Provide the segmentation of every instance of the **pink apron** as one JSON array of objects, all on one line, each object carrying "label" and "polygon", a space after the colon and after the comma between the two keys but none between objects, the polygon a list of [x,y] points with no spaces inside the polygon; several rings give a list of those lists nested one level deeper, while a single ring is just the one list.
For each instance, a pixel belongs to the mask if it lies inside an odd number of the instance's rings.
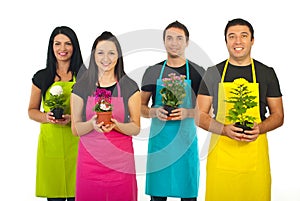
[{"label": "pink apron", "polygon": [[[108,133],[99,133],[94,130],[80,138],[78,150],[77,168],[76,189],[76,201],[137,201],[137,185],[135,171],[134,154],[133,152],[132,137],[125,135],[114,130]],[[117,83],[118,97],[112,97],[113,111],[113,118],[116,119],[120,122],[124,122],[124,112],[125,114],[123,99],[121,95],[120,87]],[[89,95],[86,106],[86,119],[90,119],[95,113],[92,109],[94,105],[94,97],[90,96]]]}]

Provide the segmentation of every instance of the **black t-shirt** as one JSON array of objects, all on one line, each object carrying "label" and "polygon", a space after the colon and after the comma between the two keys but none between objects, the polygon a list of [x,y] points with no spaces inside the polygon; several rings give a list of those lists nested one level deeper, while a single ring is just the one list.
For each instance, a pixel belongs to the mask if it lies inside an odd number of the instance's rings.
[{"label": "black t-shirt", "polygon": [[[119,84],[121,92],[121,97],[123,97],[123,100],[125,112],[124,122],[127,123],[129,122],[130,118],[128,103],[129,98],[136,92],[140,90],[139,89],[137,83],[126,75],[122,77],[122,78],[119,82]],[[87,91],[85,86],[79,87],[81,86],[75,86],[72,92],[73,93],[81,97],[84,101],[83,119],[85,120],[85,112],[87,97],[93,95],[93,91],[92,93],[88,92]],[[117,83],[113,85],[108,87],[101,87],[112,92],[112,97],[117,97],[118,95]]]},{"label": "black t-shirt", "polygon": [[[151,107],[153,107],[155,102],[156,88],[156,82],[160,75],[164,61],[161,62],[153,66],[148,67],[145,72],[143,76],[141,90],[143,91],[150,92],[152,93],[151,97],[152,103]],[[205,72],[204,68],[190,61],[188,61],[189,67],[189,77],[191,81],[192,92],[192,104],[193,108],[195,106],[196,96],[198,92],[200,83]],[[162,77],[163,78],[169,77],[168,76],[168,74],[173,73],[177,75],[186,75],[187,77],[186,70],[186,64],[185,64],[180,67],[170,67],[166,64]]]},{"label": "black t-shirt", "polygon": [[[254,64],[256,76],[256,81],[259,85],[260,115],[262,120],[266,119],[267,107],[267,97],[280,97],[282,96],[278,79],[275,72],[273,68],[269,67],[258,61],[254,60]],[[206,72],[202,81],[200,87],[198,94],[213,96],[213,102],[214,114],[217,115],[218,105],[218,84],[220,83],[226,60],[214,66],[209,67]],[[234,79],[239,78],[245,78],[249,82],[253,82],[252,68],[251,64],[247,66],[233,66],[229,62],[227,70],[225,75],[224,82],[233,82]]]}]

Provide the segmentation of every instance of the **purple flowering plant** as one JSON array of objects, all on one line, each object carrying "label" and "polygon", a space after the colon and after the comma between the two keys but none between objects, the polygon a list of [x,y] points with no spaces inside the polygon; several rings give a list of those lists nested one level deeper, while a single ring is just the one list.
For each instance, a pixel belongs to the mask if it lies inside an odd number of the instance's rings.
[{"label": "purple flowering plant", "polygon": [[164,87],[160,90],[160,94],[162,95],[162,103],[167,106],[170,106],[175,108],[182,104],[185,97],[186,96],[185,87],[186,86],[185,79],[186,76],[184,75],[177,76],[175,73],[170,73],[167,78],[164,78],[162,79]]},{"label": "purple flowering plant", "polygon": [[95,105],[93,109],[93,110],[97,112],[105,112],[112,111],[111,95],[111,91],[103,89],[97,88],[95,92],[94,91]]}]

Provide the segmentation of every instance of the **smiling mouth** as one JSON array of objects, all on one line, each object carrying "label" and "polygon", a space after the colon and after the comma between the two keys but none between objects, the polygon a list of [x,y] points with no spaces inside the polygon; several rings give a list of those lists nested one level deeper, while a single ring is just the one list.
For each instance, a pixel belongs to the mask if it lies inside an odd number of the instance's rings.
[{"label": "smiling mouth", "polygon": [[67,54],[67,52],[60,52],[59,55],[62,56],[66,56]]},{"label": "smiling mouth", "polygon": [[239,51],[243,50],[243,48],[241,47],[237,47],[235,48],[234,49],[234,50]]}]

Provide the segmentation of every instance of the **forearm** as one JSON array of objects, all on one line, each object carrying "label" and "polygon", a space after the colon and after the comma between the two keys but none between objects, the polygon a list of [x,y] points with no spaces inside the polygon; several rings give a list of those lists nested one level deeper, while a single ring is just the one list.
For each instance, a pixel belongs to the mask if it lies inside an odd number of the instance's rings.
[{"label": "forearm", "polygon": [[187,118],[195,118],[196,113],[196,109],[186,109],[187,113]]},{"label": "forearm", "polygon": [[92,131],[93,130],[94,130],[92,119],[88,120],[90,121],[82,122],[77,122],[72,124],[72,130],[74,135],[77,136],[82,136]]},{"label": "forearm", "polygon": [[28,112],[29,118],[37,122],[42,123],[47,123],[49,122],[47,117],[47,113],[43,112],[39,111],[41,110],[33,109],[29,109]]},{"label": "forearm", "polygon": [[260,134],[266,133],[275,129],[283,125],[284,119],[283,115],[277,114],[271,114],[269,117],[260,123],[258,125]]},{"label": "forearm", "polygon": [[140,127],[133,122],[127,123],[122,123],[118,122],[117,124],[116,122],[116,127],[114,129],[126,135],[133,136],[134,136],[138,135],[140,131]]},{"label": "forearm", "polygon": [[210,115],[206,113],[200,113],[198,118],[196,122],[197,125],[201,128],[210,132],[218,134],[223,134],[223,131],[224,125],[212,118],[211,115]]},{"label": "forearm", "polygon": [[142,117],[147,118],[152,118],[156,117],[156,112],[157,108],[149,108],[148,106],[144,105],[142,105],[141,108],[141,113]]}]

